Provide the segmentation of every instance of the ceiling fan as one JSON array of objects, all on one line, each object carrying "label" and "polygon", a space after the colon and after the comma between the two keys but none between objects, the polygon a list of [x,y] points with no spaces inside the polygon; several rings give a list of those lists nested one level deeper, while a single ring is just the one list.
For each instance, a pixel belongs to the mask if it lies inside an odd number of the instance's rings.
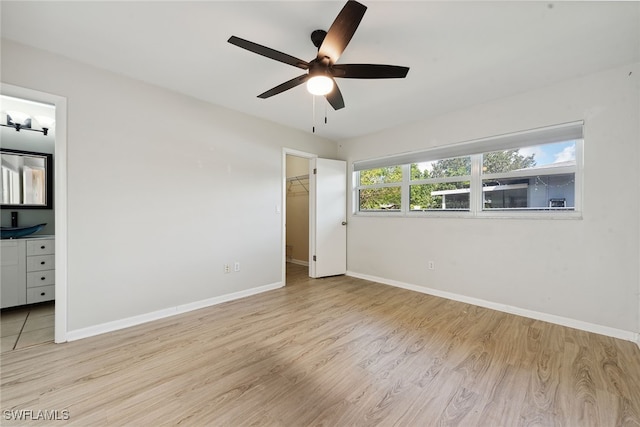
[{"label": "ceiling fan", "polygon": [[274,60],[309,71],[258,95],[259,98],[265,99],[293,88],[306,82],[309,92],[315,95],[323,95],[336,111],[345,107],[343,97],[334,79],[339,78],[370,79],[404,78],[409,71],[409,67],[375,64],[335,64],[353,36],[364,15],[367,7],[353,0],[349,0],[335,19],[328,31],[320,30],[313,31],[311,35],[312,42],[318,49],[317,56],[309,62],[241,38],[232,35],[228,40],[229,43]]}]

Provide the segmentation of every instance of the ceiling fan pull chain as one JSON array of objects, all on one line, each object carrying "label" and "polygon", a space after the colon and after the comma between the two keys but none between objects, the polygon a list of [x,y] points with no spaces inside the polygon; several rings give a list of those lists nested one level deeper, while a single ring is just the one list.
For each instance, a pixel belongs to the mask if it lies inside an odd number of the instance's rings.
[{"label": "ceiling fan pull chain", "polygon": [[315,133],[315,97],[316,96],[312,95],[312,133]]},{"label": "ceiling fan pull chain", "polygon": [[325,112],[324,123],[327,124],[327,104],[326,102],[324,103],[325,107]]}]

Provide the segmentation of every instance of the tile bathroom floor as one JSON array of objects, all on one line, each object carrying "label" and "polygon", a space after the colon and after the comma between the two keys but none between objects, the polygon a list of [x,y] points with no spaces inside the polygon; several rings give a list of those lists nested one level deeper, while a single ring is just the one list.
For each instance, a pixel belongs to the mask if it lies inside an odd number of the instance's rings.
[{"label": "tile bathroom floor", "polygon": [[0,313],[1,353],[45,343],[54,341],[54,312],[55,302],[51,301],[42,303],[4,309]]}]

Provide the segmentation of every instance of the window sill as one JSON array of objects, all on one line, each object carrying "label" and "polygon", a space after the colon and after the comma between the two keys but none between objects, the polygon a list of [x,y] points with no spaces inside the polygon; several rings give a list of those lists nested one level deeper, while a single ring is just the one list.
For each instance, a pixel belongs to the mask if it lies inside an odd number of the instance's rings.
[{"label": "window sill", "polygon": [[351,215],[355,217],[387,217],[406,218],[436,218],[440,219],[444,218],[469,219],[507,219],[530,220],[583,220],[582,213],[574,211],[568,212],[538,211],[534,212],[528,211],[506,212],[505,211],[497,212],[482,212],[475,214],[468,212],[452,211],[450,212],[412,212],[408,213],[400,212],[356,212]]},{"label": "window sill", "polygon": [[494,212],[488,211],[484,211],[476,214],[476,218],[523,219],[548,219],[555,220],[582,220],[582,212],[576,211],[498,211]]}]

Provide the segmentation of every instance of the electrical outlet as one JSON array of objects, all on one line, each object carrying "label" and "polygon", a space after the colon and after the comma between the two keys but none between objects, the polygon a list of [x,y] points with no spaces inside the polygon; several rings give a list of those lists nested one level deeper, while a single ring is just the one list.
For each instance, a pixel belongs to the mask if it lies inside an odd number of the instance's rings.
[{"label": "electrical outlet", "polygon": [[235,272],[239,272],[240,270],[240,262],[236,261],[234,264],[234,270]]},{"label": "electrical outlet", "polygon": [[429,270],[433,270],[435,269],[435,265],[434,261],[428,261],[428,268]]},{"label": "electrical outlet", "polygon": [[225,275],[226,273],[230,273],[231,271],[230,264],[226,263],[223,266],[224,271]]}]

